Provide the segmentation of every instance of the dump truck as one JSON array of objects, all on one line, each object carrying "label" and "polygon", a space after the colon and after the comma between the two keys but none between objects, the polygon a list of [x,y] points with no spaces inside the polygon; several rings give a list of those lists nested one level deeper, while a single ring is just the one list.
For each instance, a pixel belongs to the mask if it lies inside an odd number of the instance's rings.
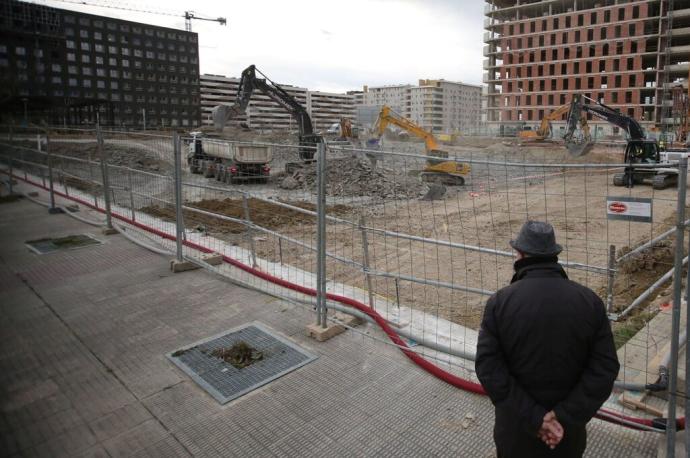
[{"label": "dump truck", "polygon": [[190,172],[203,175],[208,178],[214,178],[218,181],[229,183],[246,182],[252,181],[266,183],[270,176],[270,168],[269,164],[272,158],[272,150],[270,146],[233,144],[205,139],[200,132],[193,132],[188,147],[188,154],[187,159]]}]

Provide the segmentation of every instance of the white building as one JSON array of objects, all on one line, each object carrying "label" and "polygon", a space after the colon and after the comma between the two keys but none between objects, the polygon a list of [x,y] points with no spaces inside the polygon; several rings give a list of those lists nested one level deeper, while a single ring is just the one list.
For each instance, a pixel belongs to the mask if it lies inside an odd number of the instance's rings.
[{"label": "white building", "polygon": [[[324,130],[334,123],[339,122],[343,116],[355,120],[354,95],[309,91],[305,88],[281,84],[280,87],[297,100],[309,112],[315,131]],[[297,126],[291,114],[267,96],[259,91],[255,91],[252,95],[245,115],[236,118],[232,123],[246,122],[252,129],[267,130],[296,130]],[[239,78],[229,78],[224,76],[204,74],[200,77],[202,125],[213,125],[212,114],[213,108],[222,103],[230,104],[235,102],[240,80]]]},{"label": "white building", "polygon": [[368,88],[364,86],[363,91],[362,104],[356,104],[358,116],[357,121],[364,126],[371,118],[371,112],[378,110],[384,105],[391,107],[395,112],[413,121],[429,131],[440,133],[452,133],[473,131],[480,126],[482,113],[481,100],[482,90],[481,86],[443,80],[421,79],[418,86],[406,85],[393,85]]}]

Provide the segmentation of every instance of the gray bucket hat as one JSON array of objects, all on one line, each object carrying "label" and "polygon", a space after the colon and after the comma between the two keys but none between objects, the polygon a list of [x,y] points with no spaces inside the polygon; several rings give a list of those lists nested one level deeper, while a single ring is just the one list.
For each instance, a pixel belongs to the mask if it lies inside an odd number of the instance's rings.
[{"label": "gray bucket hat", "polygon": [[553,226],[547,222],[535,221],[527,221],[522,227],[516,239],[509,242],[511,247],[525,254],[535,256],[557,256],[562,250],[562,246],[556,243],[555,234]]}]

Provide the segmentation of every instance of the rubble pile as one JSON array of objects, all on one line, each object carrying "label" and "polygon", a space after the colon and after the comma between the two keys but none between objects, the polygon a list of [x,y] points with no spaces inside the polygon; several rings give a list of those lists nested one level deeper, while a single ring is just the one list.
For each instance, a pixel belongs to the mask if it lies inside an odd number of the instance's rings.
[{"label": "rubble pile", "polygon": [[[370,161],[355,157],[329,159],[327,166],[327,172],[326,191],[327,195],[337,197],[366,197],[389,198],[417,198],[425,191],[425,187],[417,177],[412,177],[381,167],[373,168]],[[316,192],[316,163],[311,163],[297,170],[291,175],[285,177],[279,186],[284,189],[304,189],[312,192]]]}]

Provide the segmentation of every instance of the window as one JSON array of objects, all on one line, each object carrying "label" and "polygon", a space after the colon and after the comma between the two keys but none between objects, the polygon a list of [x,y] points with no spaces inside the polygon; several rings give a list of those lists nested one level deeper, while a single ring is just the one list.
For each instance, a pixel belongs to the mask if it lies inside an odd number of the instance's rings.
[{"label": "window", "polygon": [[76,56],[75,53],[69,52],[71,53],[67,53],[66,57],[68,62],[69,61],[74,62],[76,60]]},{"label": "window", "polygon": [[629,24],[629,36],[635,36],[636,34],[636,24]]},{"label": "window", "polygon": [[88,79],[84,79],[82,82],[82,86],[86,88],[91,88],[92,86],[92,81]]},{"label": "window", "polygon": [[553,26],[554,30],[558,30],[559,28],[559,19],[557,16],[555,19],[554,17]]},{"label": "window", "polygon": [[96,75],[100,77],[105,77],[106,75],[105,69],[100,67],[96,69]]},{"label": "window", "polygon": [[593,35],[594,30],[590,28],[587,32],[587,37],[588,41],[593,41],[594,39],[594,33]]},{"label": "window", "polygon": [[15,48],[15,53],[16,55],[20,55],[22,56],[26,55],[26,48],[24,47],[19,47],[19,46]]},{"label": "window", "polygon": [[77,74],[78,72],[77,66],[73,65],[69,65],[68,68],[68,73],[71,74]]},{"label": "window", "polygon": [[633,58],[628,58],[627,63],[627,70],[631,71],[631,69],[632,71],[634,66],[634,62]]},{"label": "window", "polygon": [[108,34],[107,37],[107,41],[110,42],[116,42],[116,38],[114,34]]},{"label": "window", "polygon": [[90,56],[87,54],[83,54],[81,57],[82,62],[85,63],[90,63]]},{"label": "window", "polygon": [[153,59],[155,57],[155,53],[152,51],[146,51],[146,58],[151,59]]},{"label": "window", "polygon": [[580,88],[581,90],[581,80],[580,78],[576,78],[575,81],[575,89],[579,90]]},{"label": "window", "polygon": [[614,59],[613,62],[613,71],[616,72],[620,70],[620,60],[618,59]]},{"label": "window", "polygon": [[589,89],[593,89],[594,87],[594,79],[593,77],[589,77],[587,80],[587,88]]},{"label": "window", "polygon": [[76,87],[77,85],[77,79],[75,78],[69,78],[68,81],[68,85],[72,87]]},{"label": "window", "polygon": [[125,59],[124,59],[121,61],[122,67],[128,68],[126,67],[129,67],[129,60]]},{"label": "window", "polygon": [[561,75],[566,75],[567,73],[567,64],[563,63],[562,65],[561,63]]},{"label": "window", "polygon": [[97,40],[102,40],[102,33],[100,32],[94,32],[94,39]]},{"label": "window", "polygon": [[96,64],[99,65],[103,65],[104,62],[104,58],[101,56],[96,56],[95,61]]},{"label": "window", "polygon": [[74,36],[75,34],[74,29],[70,27],[68,27],[64,29],[66,31],[64,32],[66,36]]},{"label": "window", "polygon": [[110,77],[113,78],[118,78],[119,76],[119,71],[114,69],[111,69],[110,72]]},{"label": "window", "polygon": [[618,11],[618,20],[621,21],[625,19],[625,12],[624,8],[619,8]]},{"label": "window", "polygon": [[578,74],[580,70],[580,64],[579,62],[575,62],[574,65],[574,71],[573,69],[574,74]]},{"label": "window", "polygon": [[601,32],[601,39],[603,40],[607,39],[607,30],[606,28],[602,28],[600,34]]},{"label": "window", "polygon": [[109,46],[108,48],[108,52],[111,54],[117,54],[117,47],[113,46]]},{"label": "window", "polygon": [[636,76],[634,75],[629,75],[629,85],[630,87],[634,87],[636,84]]},{"label": "window", "polygon": [[638,19],[640,11],[639,6],[634,6],[632,10],[632,15],[633,19]]},{"label": "window", "polygon": [[100,44],[95,44],[94,47],[95,51],[101,53],[105,51],[104,45]]},{"label": "window", "polygon": [[621,36],[621,30],[622,30],[620,25],[616,25],[618,26],[615,26],[615,32],[614,34],[615,38],[620,38]]},{"label": "window", "polygon": [[618,93],[616,92],[612,92],[611,97],[612,103],[618,103]]},{"label": "window", "polygon": [[566,28],[570,28],[571,26],[571,17],[569,16],[568,15],[565,19],[565,26]]},{"label": "window", "polygon": [[83,51],[90,51],[90,44],[87,42],[81,42],[80,45],[80,49]]},{"label": "window", "polygon": [[117,66],[117,59],[113,57],[110,57],[108,62],[110,66]]},{"label": "window", "polygon": [[609,10],[605,10],[604,13],[604,22],[609,23],[611,19],[611,11]]},{"label": "window", "polygon": [[96,28],[103,28],[103,21],[101,20],[94,20],[93,22],[93,26]]},{"label": "window", "polygon": [[564,90],[568,90],[569,88],[569,78],[568,80],[567,78],[563,80],[563,88]]},{"label": "window", "polygon": [[105,81],[101,80],[98,80],[97,83],[97,88],[102,89],[106,88],[105,87]]},{"label": "window", "polygon": [[88,38],[89,36],[89,34],[87,30],[80,30],[80,37],[83,38]]},{"label": "window", "polygon": [[631,41],[631,54],[636,54],[637,52],[637,42],[633,41],[632,43]]},{"label": "window", "polygon": [[625,94],[625,103],[628,104],[632,103],[632,92],[628,91]]},{"label": "window", "polygon": [[71,16],[64,16],[63,19],[65,23],[75,24],[75,17],[70,15]]},{"label": "window", "polygon": [[115,23],[109,22],[107,24],[107,28],[110,30],[117,30],[117,25]]},{"label": "window", "polygon": [[130,49],[128,48],[123,48],[125,47],[121,48],[121,54],[125,56],[129,56],[130,54]]},{"label": "window", "polygon": [[142,51],[138,49],[134,49],[133,53],[135,57],[142,57],[143,55]]},{"label": "window", "polygon": [[599,72],[605,72],[605,60],[601,59],[600,61],[599,59]]},{"label": "window", "polygon": [[51,82],[54,84],[62,84],[62,78],[59,76],[54,76],[51,78]]},{"label": "window", "polygon": [[585,15],[581,14],[579,15],[578,16],[578,26],[583,26],[584,24],[584,16]]},{"label": "window", "polygon": [[110,86],[111,90],[117,90],[119,88],[118,83],[117,81],[111,81]]},{"label": "window", "polygon": [[592,73],[592,61],[587,61],[586,64],[586,73]]},{"label": "window", "polygon": [[597,14],[596,12],[592,12],[590,16],[591,24],[593,25],[597,24]]},{"label": "window", "polygon": [[83,26],[88,26],[90,25],[90,21],[89,18],[83,17],[82,16],[79,20],[79,24]]},{"label": "window", "polygon": [[51,70],[54,72],[61,72],[61,65],[59,64],[52,64],[51,66]]},{"label": "window", "polygon": [[82,67],[82,74],[84,75],[91,76],[93,73],[92,68],[88,67]]},{"label": "window", "polygon": [[620,89],[622,80],[621,75],[616,75],[615,78],[615,87]]}]

